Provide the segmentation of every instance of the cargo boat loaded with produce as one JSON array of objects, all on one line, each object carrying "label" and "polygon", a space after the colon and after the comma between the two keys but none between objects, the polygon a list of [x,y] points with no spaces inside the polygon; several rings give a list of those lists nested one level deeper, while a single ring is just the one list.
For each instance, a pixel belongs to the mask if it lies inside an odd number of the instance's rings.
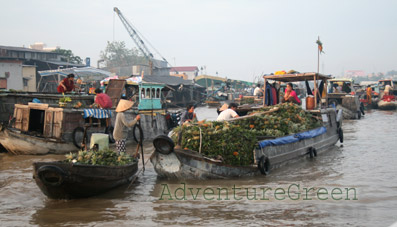
[{"label": "cargo boat loaded with produce", "polygon": [[[155,148],[151,161],[159,177],[185,179],[217,179],[252,176],[261,174],[266,175],[273,169],[291,161],[296,161],[304,157],[313,158],[336,144],[338,140],[343,143],[342,118],[342,110],[337,111],[333,108],[328,108],[328,103],[319,103],[318,109],[315,101],[315,109],[305,111],[298,105],[287,103],[266,107],[256,111],[250,115],[223,122],[205,122],[189,123],[174,129],[172,139],[164,135],[158,137],[153,141]],[[313,81],[321,80],[326,84],[330,76],[314,73],[304,73],[300,74],[288,74],[280,76],[264,76],[265,82],[268,78],[280,82]]]}]

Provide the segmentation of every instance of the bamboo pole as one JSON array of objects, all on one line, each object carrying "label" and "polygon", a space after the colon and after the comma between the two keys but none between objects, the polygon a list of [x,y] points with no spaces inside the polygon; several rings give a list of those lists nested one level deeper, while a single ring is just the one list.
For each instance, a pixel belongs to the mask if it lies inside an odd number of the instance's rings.
[{"label": "bamboo pole", "polygon": [[[264,82],[263,97],[263,104],[264,108],[266,105],[265,100],[266,102],[266,86],[267,80],[268,79],[264,78]],[[255,100],[255,97],[254,98]]]}]

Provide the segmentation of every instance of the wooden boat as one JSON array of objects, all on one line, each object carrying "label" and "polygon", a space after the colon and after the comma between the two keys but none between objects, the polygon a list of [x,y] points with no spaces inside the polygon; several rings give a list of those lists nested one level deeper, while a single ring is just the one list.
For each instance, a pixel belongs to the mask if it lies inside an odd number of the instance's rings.
[{"label": "wooden boat", "polygon": [[381,100],[380,99],[378,103],[378,108],[382,110],[393,110],[397,109],[397,101],[394,95],[384,95]]},{"label": "wooden boat", "polygon": [[59,161],[57,162],[39,162],[33,163],[34,169],[34,173],[33,177],[36,183],[45,195],[52,199],[68,199],[89,197],[106,192],[116,187],[129,183],[137,172],[138,168],[138,162],[136,161],[128,165],[120,166],[109,166],[89,165],[75,164]]},{"label": "wooden boat", "polygon": [[221,104],[221,102],[219,101],[208,100],[204,102],[210,107],[219,107]]},{"label": "wooden boat", "polygon": [[[361,119],[362,115],[365,115],[364,111],[364,107],[361,103],[353,85],[353,80],[349,79],[329,79],[330,85],[328,89],[330,93],[327,95],[328,103],[332,104],[338,109],[343,109],[343,115],[344,119]],[[331,92],[335,85],[343,85],[343,91]]]},{"label": "wooden boat", "polygon": [[[112,127],[108,126],[109,122],[105,120],[110,119],[111,114],[110,110],[102,110],[98,109],[97,113],[101,113],[99,118],[83,118],[84,110],[80,109],[50,107],[49,104],[44,104],[30,103],[27,105],[15,104],[13,119],[9,126],[1,125],[0,130],[0,144],[9,152],[16,155],[25,154],[29,155],[34,154],[63,154],[80,150],[84,134],[84,128],[81,126],[87,126],[86,140],[89,140],[91,132],[112,134]],[[92,119],[96,119],[96,121],[93,124]]]},{"label": "wooden boat", "polygon": [[6,150],[12,154],[18,155],[23,154],[39,154],[39,155],[52,153],[53,154],[64,154],[73,151],[77,151],[78,149],[73,143],[55,139],[33,136],[23,133],[19,130],[6,128],[0,125],[0,143]]},{"label": "wooden boat", "polygon": [[[81,147],[84,136],[88,146],[91,133],[102,133],[109,134],[109,141],[114,142],[112,135],[113,129],[110,122],[114,122],[116,116],[115,109],[91,109],[59,108],[56,104],[28,103],[27,105],[19,104],[14,104],[13,115],[13,122],[5,127],[3,124],[0,129],[0,143],[10,154],[46,154],[50,153],[57,154],[64,154],[70,152],[78,151]],[[134,118],[137,114],[141,114],[141,120],[142,126],[146,139],[153,139],[154,137],[170,130],[173,126],[170,115],[166,110],[161,109],[160,98],[160,89],[159,85],[145,83],[140,90],[137,85],[136,90],[148,94],[145,98],[141,98],[140,102],[141,106],[133,107],[132,110],[124,111],[128,119]],[[114,107],[118,102],[125,84],[125,80],[116,80],[108,84],[109,93],[113,101]],[[134,130],[130,130],[129,137],[132,138]]]},{"label": "wooden boat", "polygon": [[[312,158],[325,151],[339,141],[343,143],[342,116],[342,110],[337,111],[333,108],[326,108],[324,109],[312,110],[311,113],[319,116],[323,121],[323,126],[319,128],[287,136],[276,138],[262,139],[258,138],[257,147],[253,152],[255,161],[252,165],[246,166],[233,166],[224,164],[220,161],[207,158],[197,151],[189,150],[175,149],[172,140],[166,136],[160,136],[154,139],[153,143],[155,147],[155,151],[151,157],[151,161],[159,177],[183,179],[220,179],[227,178],[244,177],[263,174],[266,175],[273,169],[277,168],[286,163],[299,160],[301,158],[308,157]],[[283,77],[279,76],[278,80],[286,79],[284,81],[295,80],[307,80],[314,79],[326,80],[330,77],[319,74],[301,74],[299,75],[286,75]],[[237,118],[232,120],[239,120]]]},{"label": "wooden boat", "polygon": [[[154,143],[156,150],[151,157],[151,161],[159,177],[183,179],[216,179],[240,177],[255,176],[253,175],[268,174],[273,169],[280,167],[284,163],[306,157],[313,157],[325,151],[339,140],[343,143],[343,132],[341,128],[341,118],[337,122],[336,111],[330,108],[317,113],[321,115],[326,116],[327,122],[324,122],[324,126],[316,129],[283,137],[263,140],[258,140],[258,148],[254,151],[256,163],[249,166],[234,166],[223,164],[217,160],[210,159],[193,150],[174,149],[169,153],[161,151],[166,145],[163,144],[171,141],[161,137],[163,141],[160,149],[155,138]],[[291,143],[278,144],[278,141],[285,141],[290,139]],[[318,135],[313,137],[304,135],[314,134],[318,131]],[[172,143],[169,147],[173,146]]]}]

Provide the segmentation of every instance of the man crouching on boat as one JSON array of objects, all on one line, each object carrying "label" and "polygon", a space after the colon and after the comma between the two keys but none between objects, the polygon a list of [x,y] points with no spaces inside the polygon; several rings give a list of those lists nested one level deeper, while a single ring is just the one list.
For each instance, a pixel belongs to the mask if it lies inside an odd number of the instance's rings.
[{"label": "man crouching on boat", "polygon": [[123,131],[124,130],[124,126],[131,127],[135,125],[140,119],[140,115],[137,115],[135,119],[132,121],[127,121],[125,117],[124,112],[129,109],[133,106],[133,102],[127,100],[123,100],[121,99],[115,111],[117,112],[113,134],[113,138],[115,139],[117,152],[120,154],[122,152],[126,152],[126,145],[125,147],[126,140],[126,136]]},{"label": "man crouching on boat", "polygon": [[235,103],[230,103],[229,106],[229,108],[221,112],[218,117],[217,120],[218,121],[230,120],[230,119],[239,117],[239,116],[236,112],[238,105]]}]

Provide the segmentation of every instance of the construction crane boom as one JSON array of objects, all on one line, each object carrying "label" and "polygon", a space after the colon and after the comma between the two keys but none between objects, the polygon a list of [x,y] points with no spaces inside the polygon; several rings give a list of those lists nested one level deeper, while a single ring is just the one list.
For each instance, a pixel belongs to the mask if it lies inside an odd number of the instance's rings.
[{"label": "construction crane boom", "polygon": [[130,36],[133,40],[139,49],[149,61],[150,74],[152,74],[153,66],[153,60],[154,56],[153,55],[149,50],[142,39],[140,37],[136,30],[133,27],[127,20],[123,15],[120,10],[116,7],[114,7],[114,12],[116,12],[120,19],[122,23],[126,29]]}]

